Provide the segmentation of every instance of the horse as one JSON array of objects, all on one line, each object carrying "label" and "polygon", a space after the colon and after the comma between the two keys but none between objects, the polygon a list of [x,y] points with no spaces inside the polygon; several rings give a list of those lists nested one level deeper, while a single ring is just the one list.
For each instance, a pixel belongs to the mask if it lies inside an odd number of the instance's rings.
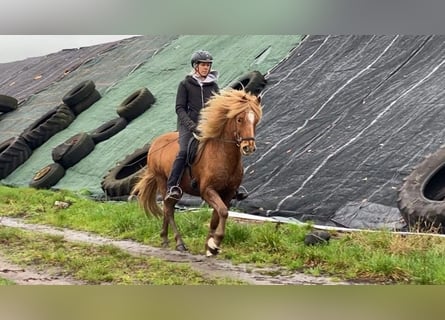
[{"label": "horse", "polygon": [[[256,151],[255,137],[256,127],[262,116],[262,108],[260,97],[243,90],[237,90],[229,88],[216,93],[209,99],[200,113],[197,127],[200,133],[198,137],[198,147],[194,159],[186,168],[180,182],[180,186],[184,193],[195,196],[199,196],[213,209],[208,233],[205,245],[206,256],[216,256],[220,251],[220,245],[224,237],[229,205],[240,185],[243,178],[244,170],[242,162],[242,156],[248,156]],[[162,240],[162,247],[166,248],[169,244],[168,235],[169,224],[174,234],[176,242],[176,250],[184,252],[188,250],[177,227],[174,217],[175,204],[179,201],[172,199],[165,200],[168,176],[179,149],[178,131],[165,133],[153,139],[147,154],[147,167],[132,189],[131,195],[136,196],[139,204],[144,209],[146,216],[163,217],[162,229],[160,233]],[[157,194],[162,195],[163,209],[157,202]]]}]

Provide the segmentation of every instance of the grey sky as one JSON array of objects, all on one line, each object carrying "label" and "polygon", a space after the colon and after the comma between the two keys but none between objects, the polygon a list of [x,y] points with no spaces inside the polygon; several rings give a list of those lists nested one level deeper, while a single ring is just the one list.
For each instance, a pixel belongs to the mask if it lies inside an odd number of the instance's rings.
[{"label": "grey sky", "polygon": [[60,51],[60,50],[65,49],[77,48],[86,46],[115,41],[126,38],[132,37],[135,35],[0,35],[0,63],[22,60],[31,57],[37,57]]}]

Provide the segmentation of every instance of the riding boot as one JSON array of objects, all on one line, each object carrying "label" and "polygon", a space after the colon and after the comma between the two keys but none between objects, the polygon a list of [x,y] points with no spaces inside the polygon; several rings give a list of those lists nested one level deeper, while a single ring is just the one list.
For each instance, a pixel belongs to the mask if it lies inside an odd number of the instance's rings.
[{"label": "riding boot", "polygon": [[165,200],[169,199],[173,199],[178,200],[182,197],[182,191],[179,185],[180,180],[182,177],[183,172],[185,164],[185,157],[182,157],[178,155],[178,156],[174,162],[173,165],[170,175],[167,182],[167,193],[165,199]]}]

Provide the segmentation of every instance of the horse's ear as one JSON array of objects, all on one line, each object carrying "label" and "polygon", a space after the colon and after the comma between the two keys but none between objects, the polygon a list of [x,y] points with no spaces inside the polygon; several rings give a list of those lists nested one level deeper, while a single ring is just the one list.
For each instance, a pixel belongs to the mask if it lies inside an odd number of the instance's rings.
[{"label": "horse's ear", "polygon": [[261,104],[261,95],[257,95],[256,97],[258,104]]}]

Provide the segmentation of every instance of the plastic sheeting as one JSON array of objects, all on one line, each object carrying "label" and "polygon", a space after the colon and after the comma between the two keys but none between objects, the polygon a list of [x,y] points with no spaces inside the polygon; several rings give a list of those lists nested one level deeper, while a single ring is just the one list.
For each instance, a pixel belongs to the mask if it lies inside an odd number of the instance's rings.
[{"label": "plastic sheeting", "polygon": [[[51,149],[75,133],[91,130],[116,116],[115,107],[138,87],[146,86],[158,100],[153,106],[114,137],[98,144],[88,156],[69,170],[55,187],[73,190],[86,189],[97,195],[101,195],[100,182],[104,174],[120,160],[161,133],[175,128],[174,99],[177,84],[190,68],[188,58],[197,47],[209,50],[215,55],[215,68],[221,72],[220,85],[224,86],[247,71],[256,70],[266,73],[268,83],[262,95],[265,115],[257,129],[257,153],[244,159],[245,177],[243,184],[250,192],[250,197],[233,205],[240,210],[256,215],[297,219],[323,225],[345,226],[352,228],[382,228],[403,229],[403,224],[396,203],[398,189],[403,179],[424,156],[440,147],[444,141],[444,120],[445,36],[308,36],[301,42],[299,36],[181,36],[176,39],[159,39],[154,46],[135,40],[106,51],[24,102],[28,110],[57,102],[64,92],[85,78],[93,78],[103,94],[102,99],[78,116],[72,124],[32,153],[31,158],[1,182],[13,185],[26,185],[34,173],[50,161]],[[0,133],[3,139],[2,123],[5,119],[0,120]]]},{"label": "plastic sheeting", "polygon": [[141,64],[151,57],[172,40],[175,36],[148,36],[144,37],[137,37],[100,45],[60,51],[43,57],[31,58],[16,62],[0,64],[0,93],[14,97],[19,100],[19,108],[13,112],[2,114],[0,118],[0,142],[22,133],[28,126],[47,112],[62,103],[62,97],[75,86],[84,80],[94,80],[97,90],[103,95],[107,90],[129,74]]},{"label": "plastic sheeting", "polygon": [[[34,151],[28,160],[1,182],[15,186],[27,186],[38,170],[53,162],[51,155],[52,149],[79,132],[90,132],[109,120],[118,117],[116,109],[128,96],[142,87],[148,88],[157,101],[146,111],[127,125],[125,129],[108,139],[95,145],[94,150],[74,166],[68,169],[63,177],[53,188],[61,189],[89,191],[95,198],[104,195],[100,185],[103,177],[122,160],[127,156],[151,141],[156,135],[176,129],[175,99],[178,83],[191,71],[190,56],[195,50],[204,48],[214,55],[214,68],[220,72],[219,84],[222,88],[248,71],[255,70],[265,73],[280,62],[300,42],[302,37],[297,35],[281,36],[248,36],[191,36],[169,37],[139,37],[127,42],[121,42],[112,49],[99,54],[70,73],[69,77],[64,78],[46,87],[46,89],[34,95],[8,117],[0,121],[0,133],[2,139],[6,133],[3,122],[13,118],[24,121],[29,113],[37,117],[37,110],[51,108],[60,101],[64,94],[82,81],[88,79],[93,80],[103,97],[76,117],[69,127],[56,134]],[[14,128],[18,133],[20,128]]]},{"label": "plastic sheeting", "polygon": [[[425,155],[437,149],[444,141],[444,122],[445,36],[370,36],[311,36],[305,39],[289,58],[274,69],[268,76],[268,84],[262,99],[265,106],[263,121],[258,128],[257,140],[258,152],[245,162],[245,184],[251,192],[251,196],[238,205],[241,209],[263,215],[291,216],[304,221],[311,220],[321,224],[333,224],[332,217],[338,217],[346,204],[352,202],[360,203],[364,201],[396,209],[397,190],[401,186],[402,180]],[[397,209],[388,212],[388,220],[396,221],[401,217]],[[367,211],[368,221],[377,220],[371,216],[382,214],[380,209]],[[350,219],[346,224],[354,225]]]}]

